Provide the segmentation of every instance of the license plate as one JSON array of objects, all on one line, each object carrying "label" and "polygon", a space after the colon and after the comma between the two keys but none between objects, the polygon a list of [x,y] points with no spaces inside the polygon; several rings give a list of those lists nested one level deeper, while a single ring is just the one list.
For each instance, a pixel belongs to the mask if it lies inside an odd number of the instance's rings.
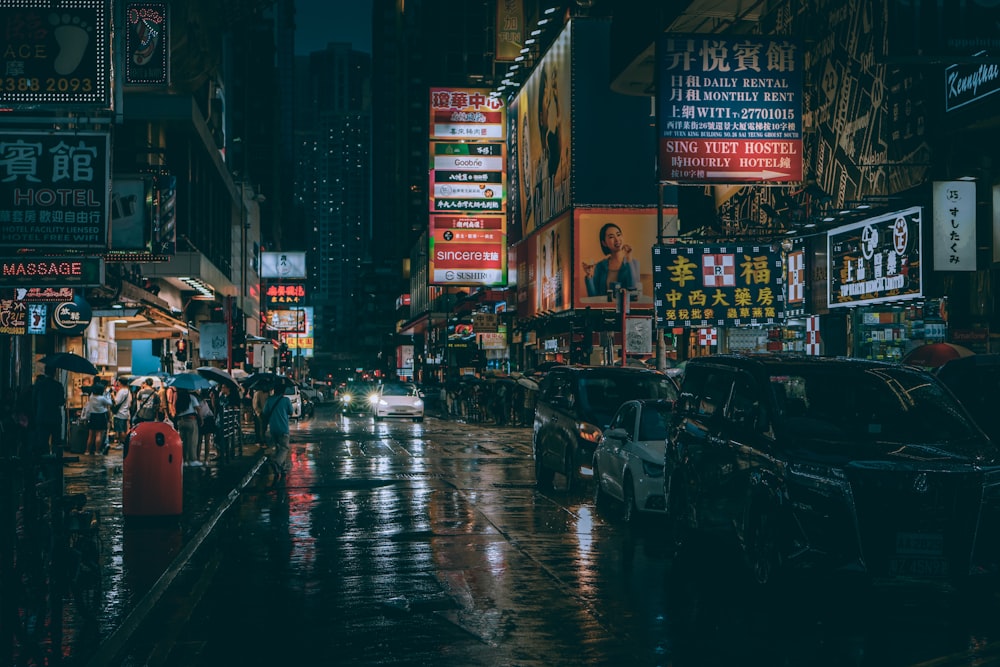
[{"label": "license plate", "polygon": [[944,556],[944,536],[939,533],[921,533],[901,532],[896,535],[896,555],[905,559],[918,558],[932,558]]},{"label": "license plate", "polygon": [[906,577],[948,577],[948,563],[944,559],[924,558],[894,558],[889,560],[889,572],[891,576]]}]

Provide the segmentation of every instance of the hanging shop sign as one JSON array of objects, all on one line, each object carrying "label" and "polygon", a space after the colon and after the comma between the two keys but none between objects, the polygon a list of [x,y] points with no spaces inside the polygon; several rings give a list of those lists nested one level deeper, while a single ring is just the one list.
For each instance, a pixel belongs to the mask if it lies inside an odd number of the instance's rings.
[{"label": "hanging shop sign", "polygon": [[661,181],[688,183],[749,183],[802,181],[803,50],[799,44],[788,39],[747,35],[733,36],[691,34],[662,36],[656,46],[658,68],[657,105],[659,141],[659,177]]},{"label": "hanging shop sign", "polygon": [[163,2],[127,2],[125,9],[125,85],[166,86],[169,82],[169,69],[168,22],[167,5]]},{"label": "hanging shop sign", "polygon": [[625,353],[631,355],[648,355],[652,354],[653,348],[653,333],[652,318],[647,316],[627,315],[625,323]]},{"label": "hanging shop sign", "polygon": [[22,301],[18,301],[11,299],[0,299],[0,334],[13,335],[22,335],[26,333],[27,315],[27,304]]},{"label": "hanging shop sign", "polygon": [[7,105],[41,105],[78,106],[110,108],[112,77],[110,71],[112,38],[109,32],[112,22],[109,12],[111,5],[107,0],[78,0],[56,3],[49,0],[9,0],[0,4],[0,27],[4,48],[0,49],[0,103]]},{"label": "hanging shop sign", "polygon": [[506,284],[506,251],[505,216],[475,215],[432,215],[432,232],[430,239],[429,274],[433,285],[465,285],[502,286]]},{"label": "hanging shop sign", "polygon": [[797,317],[805,314],[809,272],[807,266],[809,259],[806,246],[802,238],[790,239],[791,247],[787,252],[785,259],[785,291],[786,317]]},{"label": "hanging shop sign", "polygon": [[0,246],[56,252],[65,252],[66,247],[106,249],[108,241],[110,135],[105,132],[39,132],[8,130],[0,138],[0,181],[5,185],[0,190]]},{"label": "hanging shop sign", "polygon": [[70,287],[99,286],[104,283],[104,259],[99,257],[74,257],[36,257],[0,258],[0,287],[37,287],[41,285],[48,287]]},{"label": "hanging shop sign", "polygon": [[782,261],[780,250],[771,245],[734,244],[730,245],[657,245],[653,247],[653,274],[654,302],[658,326],[667,327],[681,326],[688,327],[761,325],[782,321],[785,317],[782,284]]},{"label": "hanging shop sign", "polygon": [[73,299],[75,293],[72,287],[53,288],[49,287],[42,288],[34,287],[29,288],[21,287],[13,288],[14,298],[20,301],[33,302],[52,302],[56,303],[68,301]]},{"label": "hanging shop sign", "polygon": [[280,283],[268,285],[265,292],[265,305],[268,310],[275,309],[286,309],[292,306],[300,306],[305,304],[306,300],[306,288],[304,283]]},{"label": "hanging shop sign", "polygon": [[57,304],[52,311],[52,331],[65,335],[73,336],[82,334],[92,321],[92,309],[88,302],[81,297],[77,296],[71,301]]},{"label": "hanging shop sign", "polygon": [[216,322],[205,322],[200,325],[199,350],[199,355],[202,360],[227,360],[229,356],[229,328],[226,323]]},{"label": "hanging shop sign", "polygon": [[932,184],[934,264],[934,271],[976,271],[976,183],[972,181],[939,181]]},{"label": "hanging shop sign", "polygon": [[261,277],[269,279],[294,279],[306,277],[306,257],[305,252],[261,252]]},{"label": "hanging shop sign", "polygon": [[828,277],[828,308],[851,306],[922,297],[921,230],[922,207],[914,207],[830,230],[827,237]]},{"label": "hanging shop sign", "polygon": [[48,317],[47,313],[48,305],[43,303],[29,303],[26,324],[26,334],[40,335],[45,334],[47,330],[47,321]]}]

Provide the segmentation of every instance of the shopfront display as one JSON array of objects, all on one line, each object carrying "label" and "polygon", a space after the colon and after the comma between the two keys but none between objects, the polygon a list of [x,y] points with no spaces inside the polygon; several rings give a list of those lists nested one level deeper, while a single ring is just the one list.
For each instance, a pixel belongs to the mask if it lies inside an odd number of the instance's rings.
[{"label": "shopfront display", "polygon": [[947,324],[942,317],[935,300],[904,306],[874,306],[857,308],[852,315],[852,357],[898,362],[911,350],[923,344],[946,341],[947,335]]}]

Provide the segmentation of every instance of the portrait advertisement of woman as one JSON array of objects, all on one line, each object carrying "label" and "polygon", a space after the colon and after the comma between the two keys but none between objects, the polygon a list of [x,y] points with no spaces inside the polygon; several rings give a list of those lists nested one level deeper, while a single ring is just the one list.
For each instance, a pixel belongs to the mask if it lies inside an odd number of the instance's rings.
[{"label": "portrait advertisement of woman", "polygon": [[571,215],[566,213],[536,233],[537,253],[537,269],[536,310],[557,312],[568,309],[570,302]]},{"label": "portrait advertisement of woman", "polygon": [[[576,211],[576,264],[574,268],[575,282],[575,307],[615,307],[615,301],[608,301],[608,291],[615,283],[632,291],[632,304],[647,307],[653,303],[652,250],[657,238],[657,215],[653,210],[587,209]],[[667,215],[672,235],[676,235],[676,214]]]}]

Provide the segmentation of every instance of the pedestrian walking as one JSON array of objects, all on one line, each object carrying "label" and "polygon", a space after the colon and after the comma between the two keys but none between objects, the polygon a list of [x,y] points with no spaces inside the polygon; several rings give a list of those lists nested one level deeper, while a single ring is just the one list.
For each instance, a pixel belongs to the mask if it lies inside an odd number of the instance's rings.
[{"label": "pedestrian walking", "polygon": [[41,455],[52,454],[57,452],[63,445],[64,424],[65,388],[55,377],[57,368],[47,364],[43,373],[37,377],[32,391],[34,427],[36,435],[36,454]]},{"label": "pedestrian walking", "polygon": [[290,448],[290,427],[289,422],[292,412],[291,402],[285,394],[283,386],[279,383],[271,388],[271,394],[265,405],[263,416],[265,427],[265,431],[269,433],[270,444],[276,449],[271,461],[277,480],[283,478],[286,474],[286,469]]},{"label": "pedestrian walking", "polygon": [[173,412],[171,419],[181,438],[182,444],[182,453],[185,466],[197,467],[203,465],[198,458],[199,432],[198,399],[188,390],[175,388],[176,397],[173,406]]},{"label": "pedestrian walking", "polygon": [[142,386],[136,396],[136,410],[132,420],[134,424],[156,420],[160,410],[160,397],[151,378],[146,378]]},{"label": "pedestrian walking", "polygon": [[84,405],[81,415],[81,420],[87,425],[87,434],[85,450],[88,455],[95,455],[99,452],[103,454],[105,450],[105,443],[108,436],[109,424],[109,415],[113,404],[111,398],[105,394],[105,385],[96,381],[91,387],[87,388],[89,395],[88,402]]},{"label": "pedestrian walking", "polygon": [[266,403],[269,397],[269,391],[261,388],[258,388],[253,391],[252,406],[255,422],[255,434],[257,439],[258,445],[262,447],[266,446],[266,424],[264,421],[264,412]]},{"label": "pedestrian walking", "polygon": [[125,437],[129,428],[130,416],[130,405],[132,401],[132,394],[127,383],[123,378],[119,377],[115,383],[115,390],[112,409],[113,428],[116,442],[120,446],[124,443]]}]

